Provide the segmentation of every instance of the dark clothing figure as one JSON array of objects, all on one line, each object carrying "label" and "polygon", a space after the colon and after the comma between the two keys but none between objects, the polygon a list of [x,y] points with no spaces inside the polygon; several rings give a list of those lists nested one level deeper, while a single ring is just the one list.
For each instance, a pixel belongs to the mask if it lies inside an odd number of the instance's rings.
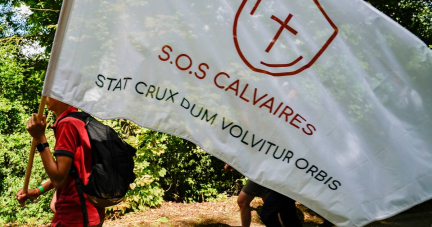
[{"label": "dark clothing figure", "polygon": [[281,194],[274,191],[270,190],[262,208],[261,218],[264,224],[268,227],[282,227],[281,223],[279,222],[278,213],[279,213],[282,221],[286,227],[301,227],[302,225],[296,213],[295,201]]}]

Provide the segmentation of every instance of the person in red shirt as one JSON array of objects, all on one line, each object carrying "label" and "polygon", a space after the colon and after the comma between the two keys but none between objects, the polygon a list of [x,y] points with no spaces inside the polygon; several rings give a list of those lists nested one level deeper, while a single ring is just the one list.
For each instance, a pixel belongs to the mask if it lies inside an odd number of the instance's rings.
[{"label": "person in red shirt", "polygon": [[[47,108],[55,114],[56,120],[53,126],[56,142],[54,149],[55,160],[51,152],[45,134],[46,122],[46,118],[44,115],[41,122],[35,113],[29,120],[26,128],[35,141],[45,169],[50,180],[46,182],[40,187],[35,189],[31,189],[25,194],[20,190],[17,194],[17,200],[23,207],[27,199],[34,199],[44,192],[54,188],[57,190],[55,196],[55,211],[51,226],[57,227],[80,226],[84,226],[84,219],[80,201],[75,185],[75,180],[69,175],[72,165],[75,166],[79,177],[84,184],[87,184],[92,164],[91,148],[89,138],[83,122],[73,117],[64,117],[69,113],[78,110],[76,108],[52,98],[47,97]],[[89,226],[102,226],[105,215],[104,208],[97,208],[89,201],[86,195],[84,195],[87,208]]]}]

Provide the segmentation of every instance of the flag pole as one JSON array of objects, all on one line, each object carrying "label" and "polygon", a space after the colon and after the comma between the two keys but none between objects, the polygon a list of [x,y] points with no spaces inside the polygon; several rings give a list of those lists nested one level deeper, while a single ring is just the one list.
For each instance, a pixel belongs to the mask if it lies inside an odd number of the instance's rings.
[{"label": "flag pole", "polygon": [[[27,167],[24,184],[23,189],[23,193],[27,193],[28,189],[29,182],[32,169],[34,156],[36,148],[36,144],[34,138],[32,140],[30,154]],[[41,99],[38,112],[38,119],[41,120],[44,112],[46,100],[47,97],[46,96],[42,96]]]}]

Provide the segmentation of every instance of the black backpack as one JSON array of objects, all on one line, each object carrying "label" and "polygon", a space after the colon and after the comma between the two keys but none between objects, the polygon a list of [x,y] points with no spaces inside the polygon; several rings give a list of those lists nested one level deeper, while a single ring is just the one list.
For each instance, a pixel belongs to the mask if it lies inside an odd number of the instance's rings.
[{"label": "black backpack", "polygon": [[84,185],[78,176],[75,165],[72,165],[70,175],[74,178],[81,203],[85,224],[88,227],[88,215],[83,192],[87,195],[89,199],[95,206],[104,208],[110,206],[120,203],[129,189],[129,184],[135,180],[134,167],[134,163],[133,158],[136,153],[136,149],[124,142],[112,128],[103,124],[85,112],[71,112],[59,121],[67,117],[73,117],[84,122],[90,140],[92,153],[92,168],[88,184]]}]

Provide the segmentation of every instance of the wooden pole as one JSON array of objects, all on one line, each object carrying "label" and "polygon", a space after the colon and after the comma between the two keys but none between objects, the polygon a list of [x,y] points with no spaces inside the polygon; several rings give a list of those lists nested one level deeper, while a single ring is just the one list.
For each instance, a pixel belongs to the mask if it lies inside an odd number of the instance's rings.
[{"label": "wooden pole", "polygon": [[[32,139],[31,149],[26,172],[24,184],[23,189],[23,193],[27,193],[28,189],[29,182],[32,169],[33,161],[36,148],[36,144],[34,139]],[[38,116],[39,120],[41,120],[44,113],[45,105],[47,96],[42,96],[41,99],[40,106],[39,104]]]}]

